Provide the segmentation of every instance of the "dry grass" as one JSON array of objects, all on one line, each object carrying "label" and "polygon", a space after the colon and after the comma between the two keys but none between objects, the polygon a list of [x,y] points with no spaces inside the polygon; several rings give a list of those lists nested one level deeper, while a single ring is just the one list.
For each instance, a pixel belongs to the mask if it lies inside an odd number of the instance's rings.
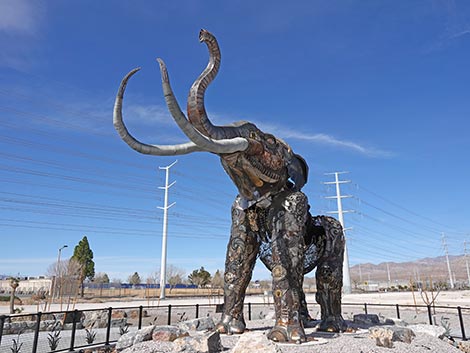
[{"label": "dry grass", "polygon": [[[145,288],[141,289],[87,289],[85,291],[85,298],[95,298],[93,299],[102,298],[106,299],[113,298],[118,298],[121,300],[125,300],[125,298],[158,298],[160,295],[160,289]],[[167,289],[165,292],[166,297],[170,298],[193,297],[218,297],[223,296],[223,289],[204,288],[188,289],[175,288],[171,290]],[[248,295],[262,295],[265,289],[258,288],[250,288],[246,291]]]}]

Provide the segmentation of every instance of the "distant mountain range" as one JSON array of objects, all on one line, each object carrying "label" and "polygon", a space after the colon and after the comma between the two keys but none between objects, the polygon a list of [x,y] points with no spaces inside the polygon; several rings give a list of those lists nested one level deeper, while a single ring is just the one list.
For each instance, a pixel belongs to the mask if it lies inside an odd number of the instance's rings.
[{"label": "distant mountain range", "polygon": [[[445,255],[433,258],[426,258],[410,262],[403,262],[399,263],[393,262],[386,262],[375,265],[370,263],[360,264],[350,267],[351,283],[378,282],[387,282],[388,278],[387,263],[390,274],[390,281],[392,284],[397,282],[404,283],[409,282],[411,278],[414,281],[423,281],[431,279],[434,281],[449,281],[449,274]],[[468,279],[465,256],[449,256],[450,264],[454,282],[459,283],[468,284]],[[470,255],[468,259],[470,266]]]}]

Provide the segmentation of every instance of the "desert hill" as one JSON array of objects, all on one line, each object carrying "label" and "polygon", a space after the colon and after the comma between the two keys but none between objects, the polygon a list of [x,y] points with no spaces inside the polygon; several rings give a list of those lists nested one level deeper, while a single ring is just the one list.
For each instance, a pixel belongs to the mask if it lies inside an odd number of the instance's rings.
[{"label": "desert hill", "polygon": [[[388,278],[387,263],[390,273],[390,282],[393,286],[394,283],[409,283],[410,279],[414,281],[427,281],[430,277],[434,281],[440,281],[449,282],[449,273],[445,256],[431,258],[425,258],[414,261],[397,263],[398,262],[387,262],[376,264],[367,263],[355,265],[350,268],[351,283],[378,282],[388,282]],[[466,260],[464,255],[458,256],[449,256],[450,264],[454,282],[457,285],[468,285],[469,280],[466,265]],[[469,263],[470,266],[470,258],[467,258]]]}]

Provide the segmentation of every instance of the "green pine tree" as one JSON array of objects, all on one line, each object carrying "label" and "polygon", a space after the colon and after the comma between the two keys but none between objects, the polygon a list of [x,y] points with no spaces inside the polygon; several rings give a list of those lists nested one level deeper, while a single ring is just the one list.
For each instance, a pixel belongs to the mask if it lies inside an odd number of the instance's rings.
[{"label": "green pine tree", "polygon": [[204,287],[210,283],[211,281],[211,276],[209,272],[204,269],[202,266],[199,270],[195,270],[188,276],[188,280],[193,284],[197,285],[199,287]]},{"label": "green pine tree", "polygon": [[95,272],[93,257],[93,252],[90,247],[88,240],[85,235],[82,239],[74,249],[72,259],[76,260],[80,265],[80,272],[79,279],[81,286],[81,296],[84,297],[84,282],[87,278],[91,280],[94,278]]},{"label": "green pine tree", "polygon": [[141,283],[141,279],[138,273],[136,271],[133,275],[129,276],[129,283],[133,285],[139,284]]}]

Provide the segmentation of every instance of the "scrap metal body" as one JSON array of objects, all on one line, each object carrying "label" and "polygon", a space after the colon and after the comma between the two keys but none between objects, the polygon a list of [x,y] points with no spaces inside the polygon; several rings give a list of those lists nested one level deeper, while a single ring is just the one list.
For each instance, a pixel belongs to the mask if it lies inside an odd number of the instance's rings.
[{"label": "scrap metal body", "polygon": [[[217,328],[222,333],[242,333],[246,326],[243,315],[243,306],[246,290],[250,282],[254,266],[258,256],[272,274],[272,286],[275,308],[275,325],[268,337],[273,340],[282,342],[289,341],[301,342],[305,340],[304,327],[310,320],[303,290],[303,276],[316,268],[317,290],[316,298],[322,313],[321,330],[342,331],[347,328],[341,315],[342,268],[344,245],[344,238],[341,226],[338,221],[330,217],[321,216],[311,217],[307,196],[300,189],[306,179],[307,166],[301,157],[294,155],[288,145],[272,136],[257,131],[257,140],[263,147],[264,154],[258,154],[256,159],[241,152],[221,157],[223,166],[239,190],[239,194],[232,206],[232,218],[231,235],[227,248],[225,268],[224,303],[224,312]],[[292,168],[294,158],[298,168]]]}]

